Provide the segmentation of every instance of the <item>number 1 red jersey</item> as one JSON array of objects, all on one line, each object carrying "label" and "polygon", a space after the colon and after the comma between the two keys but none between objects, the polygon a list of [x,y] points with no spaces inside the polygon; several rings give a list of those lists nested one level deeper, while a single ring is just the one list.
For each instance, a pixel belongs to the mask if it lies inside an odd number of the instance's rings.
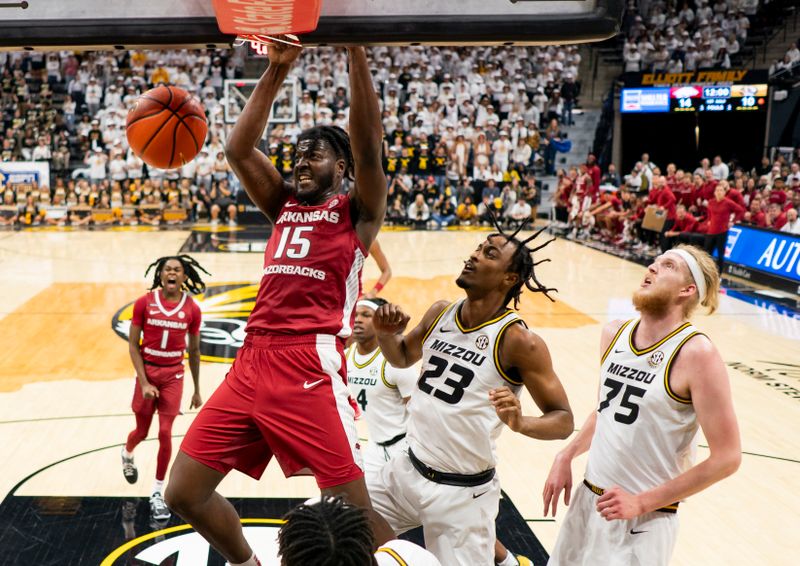
[{"label": "number 1 red jersey", "polygon": [[264,270],[254,309],[249,318],[246,331],[273,334],[329,334],[344,338],[351,335],[356,300],[361,292],[361,273],[366,251],[355,230],[350,211],[351,201],[348,195],[336,195],[320,205],[310,206],[300,204],[294,197],[290,197],[279,213],[265,251]]},{"label": "number 1 red jersey", "polygon": [[134,304],[132,320],[132,324],[143,327],[140,351],[144,361],[163,366],[177,365],[183,362],[187,333],[194,335],[199,333],[201,321],[201,312],[199,306],[188,293],[184,292],[180,300],[175,303],[165,301],[159,290],[154,290],[139,298]]}]

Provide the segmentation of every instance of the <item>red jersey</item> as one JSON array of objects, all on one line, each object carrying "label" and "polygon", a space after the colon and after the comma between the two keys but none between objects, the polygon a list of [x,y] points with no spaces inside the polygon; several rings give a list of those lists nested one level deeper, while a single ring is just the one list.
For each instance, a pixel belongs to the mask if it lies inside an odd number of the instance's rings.
[{"label": "red jersey", "polygon": [[728,228],[730,216],[735,213],[737,219],[743,216],[746,211],[744,207],[727,198],[723,198],[720,202],[715,199],[708,201],[708,222],[709,220],[708,234],[712,235],[726,232]]},{"label": "red jersey", "polygon": [[670,228],[671,231],[680,232],[694,232],[698,222],[692,214],[686,213],[683,219],[676,218],[675,222],[672,228]]},{"label": "red jersey", "polygon": [[245,331],[265,334],[329,334],[344,338],[351,335],[356,302],[361,290],[361,272],[367,252],[356,233],[351,215],[351,200],[348,195],[335,195],[322,204],[314,206],[300,204],[293,196],[288,199],[279,213],[265,251],[263,275],[255,304]]},{"label": "red jersey", "polygon": [[143,328],[140,350],[143,360],[163,367],[182,363],[186,347],[186,334],[198,335],[201,323],[201,312],[199,306],[188,293],[184,292],[180,300],[174,303],[165,301],[159,290],[154,290],[139,298],[135,303],[133,309],[132,324]]}]

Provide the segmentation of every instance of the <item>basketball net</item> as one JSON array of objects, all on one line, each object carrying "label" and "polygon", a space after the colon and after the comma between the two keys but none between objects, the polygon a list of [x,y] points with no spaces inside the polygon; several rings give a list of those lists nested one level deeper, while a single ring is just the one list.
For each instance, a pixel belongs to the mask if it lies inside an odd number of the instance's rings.
[{"label": "basketball net", "polygon": [[212,0],[219,28],[223,33],[236,35],[235,46],[248,42],[259,55],[266,55],[269,44],[277,42],[301,47],[300,41],[296,34],[309,33],[317,28],[322,0]]}]

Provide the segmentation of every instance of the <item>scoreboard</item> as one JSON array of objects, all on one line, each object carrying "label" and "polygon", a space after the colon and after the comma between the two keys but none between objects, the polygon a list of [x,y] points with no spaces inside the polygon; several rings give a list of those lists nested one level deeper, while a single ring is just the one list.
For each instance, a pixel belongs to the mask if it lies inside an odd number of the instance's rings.
[{"label": "scoreboard", "polygon": [[767,106],[768,84],[734,84],[730,85],[685,85],[669,87],[622,88],[620,110],[623,113],[701,112],[766,112]]}]

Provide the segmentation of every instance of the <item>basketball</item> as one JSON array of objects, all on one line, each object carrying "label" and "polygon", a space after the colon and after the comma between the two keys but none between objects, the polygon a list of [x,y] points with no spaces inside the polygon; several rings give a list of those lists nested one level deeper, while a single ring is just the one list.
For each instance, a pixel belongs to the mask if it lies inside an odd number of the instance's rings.
[{"label": "basketball", "polygon": [[167,169],[179,167],[193,159],[200,151],[204,144],[208,129],[207,121],[203,106],[185,90],[172,86],[159,86],[142,94],[128,114],[126,122],[126,133],[129,144],[134,153],[150,166]]}]

